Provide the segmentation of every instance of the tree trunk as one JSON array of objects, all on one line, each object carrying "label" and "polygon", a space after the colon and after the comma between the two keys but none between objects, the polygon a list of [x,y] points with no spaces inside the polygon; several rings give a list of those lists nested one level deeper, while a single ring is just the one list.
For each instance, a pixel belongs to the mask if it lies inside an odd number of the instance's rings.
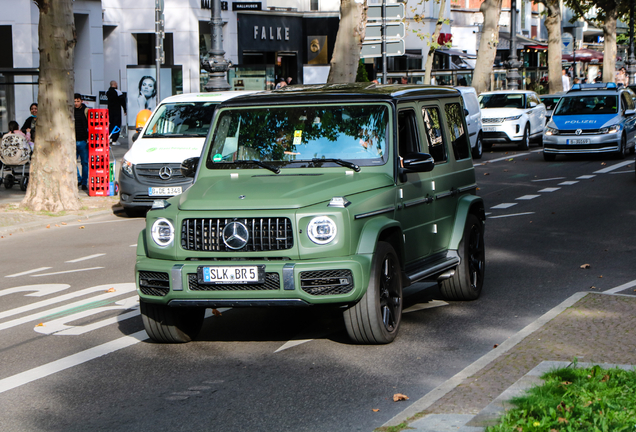
[{"label": "tree trunk", "polygon": [[362,43],[365,35],[366,17],[366,0],[363,2],[359,2],[352,0],[341,0],[339,28],[337,34],[332,57],[330,64],[330,70],[327,83],[351,83],[355,82]]},{"label": "tree trunk", "polygon": [[72,0],[36,0],[40,12],[38,31],[40,59],[38,89],[38,112],[36,140],[31,161],[28,189],[20,206],[37,211],[59,212],[65,210],[78,210],[81,205],[78,194],[73,105],[74,72],[73,67],[74,47],[76,43]]},{"label": "tree trunk", "polygon": [[615,8],[606,11],[606,15],[605,22],[603,26],[604,41],[603,74],[603,82],[615,82],[615,68],[617,52],[616,39],[617,15],[617,9]]},{"label": "tree trunk", "polygon": [[477,56],[475,69],[473,75],[473,81],[472,83],[478,94],[488,90],[490,86],[490,76],[492,71],[498,43],[499,21],[501,10],[502,0],[485,0],[480,7],[480,12],[482,12],[484,19],[480,40],[480,44]]},{"label": "tree trunk", "polygon": [[562,80],[562,56],[561,17],[560,4],[559,0],[546,0],[547,12],[547,16],[545,19],[545,24],[548,34],[548,84],[550,93],[560,92],[564,90]]},{"label": "tree trunk", "polygon": [[440,9],[439,14],[434,33],[429,44],[429,49],[428,53],[425,67],[424,84],[431,84],[431,76],[434,57],[435,51],[439,45],[437,41],[440,34],[444,19],[445,0],[440,0]]}]

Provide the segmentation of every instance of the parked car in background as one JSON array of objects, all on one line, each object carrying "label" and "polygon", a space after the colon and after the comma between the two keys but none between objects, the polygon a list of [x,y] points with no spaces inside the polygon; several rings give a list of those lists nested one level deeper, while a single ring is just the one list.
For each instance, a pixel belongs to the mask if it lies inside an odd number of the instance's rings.
[{"label": "parked car in background", "polygon": [[558,93],[552,94],[540,95],[541,102],[545,105],[546,111],[545,124],[549,121],[554,109],[562,97],[566,92],[560,92]]},{"label": "parked car in background", "polygon": [[392,342],[400,329],[404,287],[419,281],[436,282],[443,297],[453,300],[475,300],[482,290],[485,267],[484,226],[485,216],[483,199],[476,195],[477,187],[460,92],[450,87],[395,85],[376,86],[360,83],[290,87],[229,100],[219,106],[202,155],[182,162],[184,175],[196,177],[192,186],[181,195],[154,203],[138,240],[135,273],[143,324],[151,340],[167,343],[189,342],[202,328],[206,308],[233,307],[296,307],[329,306],[341,311],[347,333],[354,343],[379,344]]},{"label": "parked car in background", "polygon": [[473,87],[461,86],[456,87],[459,90],[463,98],[467,125],[470,139],[472,155],[473,159],[480,159],[483,153],[482,134],[482,115],[476,91]]},{"label": "parked car in background", "polygon": [[232,91],[228,92],[182,94],[165,98],[155,110],[122,160],[118,178],[120,202],[126,214],[132,216],[144,214],[152,205],[155,199],[164,199],[181,193],[192,184],[192,179],[181,175],[180,164],[186,158],[200,155],[208,132],[215,108],[221,102],[242,94],[254,93],[249,91]]},{"label": "parked car in background", "polygon": [[522,90],[515,91],[509,90],[503,91],[485,92],[479,95],[480,106],[482,111],[483,133],[483,141],[484,149],[489,150],[495,144],[515,143],[520,150],[528,150],[531,140],[541,140],[545,123],[545,106],[539,99],[538,95],[534,91]]},{"label": "parked car in background", "polygon": [[576,84],[561,99],[555,109],[552,117],[546,126],[543,139],[543,153],[545,161],[554,161],[558,154],[594,153],[612,153],[621,158],[626,157],[627,152],[634,153],[636,138],[636,117],[635,104],[632,91],[627,88],[618,88],[614,82],[593,84]]}]

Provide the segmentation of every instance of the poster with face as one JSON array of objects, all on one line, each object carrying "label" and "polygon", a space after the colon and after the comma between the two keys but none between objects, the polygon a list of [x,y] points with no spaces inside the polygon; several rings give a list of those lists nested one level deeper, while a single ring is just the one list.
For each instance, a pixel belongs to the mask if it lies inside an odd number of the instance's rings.
[{"label": "poster with face", "polygon": [[[128,126],[134,128],[137,115],[139,111],[146,109],[153,111],[158,104],[157,95],[156,68],[150,67],[133,68],[129,67],[127,70],[127,92],[128,96],[127,101],[127,110]],[[172,95],[172,70],[168,68],[161,70],[160,91],[160,95],[162,99]]]}]

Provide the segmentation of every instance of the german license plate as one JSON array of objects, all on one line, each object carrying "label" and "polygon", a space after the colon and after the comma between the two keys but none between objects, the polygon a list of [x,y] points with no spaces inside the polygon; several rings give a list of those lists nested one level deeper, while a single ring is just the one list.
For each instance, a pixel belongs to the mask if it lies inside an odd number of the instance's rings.
[{"label": "german license plate", "polygon": [[171,196],[178,195],[182,193],[182,186],[176,187],[149,187],[148,192],[149,196]]},{"label": "german license plate", "polygon": [[567,144],[589,144],[591,140],[587,139],[568,139],[567,142]]},{"label": "german license plate", "polygon": [[494,132],[496,131],[496,127],[490,126],[488,127],[482,127],[482,130],[485,132]]},{"label": "german license plate", "polygon": [[265,265],[256,265],[254,266],[199,266],[197,270],[198,280],[200,284],[257,284],[264,283],[265,273]]}]

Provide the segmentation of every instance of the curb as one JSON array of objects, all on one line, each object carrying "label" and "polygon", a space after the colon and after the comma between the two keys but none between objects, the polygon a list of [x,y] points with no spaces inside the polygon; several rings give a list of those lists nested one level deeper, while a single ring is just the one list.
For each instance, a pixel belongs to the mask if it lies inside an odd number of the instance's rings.
[{"label": "curb", "polygon": [[56,217],[52,217],[42,216],[42,219],[18,225],[12,225],[4,227],[0,227],[0,237],[9,236],[16,233],[25,232],[41,229],[45,229],[47,225],[52,224],[68,223],[80,219],[88,219],[96,217],[115,213],[113,209],[107,210],[97,211],[93,213],[81,215],[82,214],[72,214]]}]

